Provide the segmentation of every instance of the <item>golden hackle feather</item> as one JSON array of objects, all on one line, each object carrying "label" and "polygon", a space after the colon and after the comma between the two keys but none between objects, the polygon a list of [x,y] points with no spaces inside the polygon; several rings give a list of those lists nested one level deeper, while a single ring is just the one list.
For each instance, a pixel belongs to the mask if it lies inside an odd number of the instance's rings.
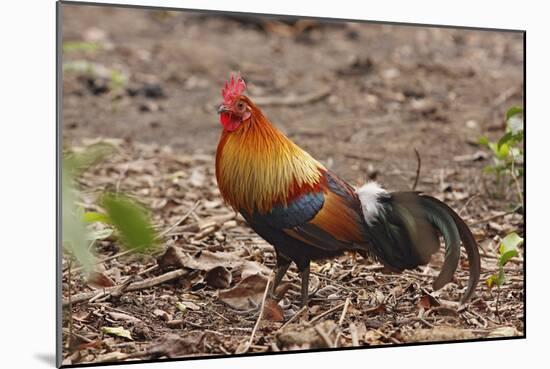
[{"label": "golden hackle feather", "polygon": [[296,190],[304,187],[313,189],[321,180],[323,171],[326,171],[325,167],[291,141],[281,132],[271,125],[262,113],[248,99],[248,103],[252,110],[251,118],[242,123],[238,129],[232,132],[223,132],[218,147],[216,161],[216,175],[221,194],[228,203],[236,210],[245,210],[250,213],[257,211],[261,213],[268,213],[276,203],[286,205]]}]

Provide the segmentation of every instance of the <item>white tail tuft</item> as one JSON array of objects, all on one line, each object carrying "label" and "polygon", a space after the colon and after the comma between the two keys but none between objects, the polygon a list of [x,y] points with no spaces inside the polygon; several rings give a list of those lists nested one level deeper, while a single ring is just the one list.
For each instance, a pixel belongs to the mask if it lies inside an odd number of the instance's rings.
[{"label": "white tail tuft", "polygon": [[358,196],[361,204],[364,218],[367,224],[371,225],[378,215],[382,205],[379,200],[379,196],[387,194],[387,191],[382,188],[378,183],[374,182],[370,182],[363,185],[363,186],[356,190]]}]

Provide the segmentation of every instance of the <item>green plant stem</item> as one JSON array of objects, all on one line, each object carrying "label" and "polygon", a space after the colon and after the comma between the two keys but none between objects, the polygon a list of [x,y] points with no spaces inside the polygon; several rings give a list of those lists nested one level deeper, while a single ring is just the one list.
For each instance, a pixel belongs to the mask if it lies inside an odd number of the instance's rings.
[{"label": "green plant stem", "polygon": [[496,304],[496,308],[495,312],[499,321],[499,324],[503,323],[502,322],[500,315],[499,309],[499,305],[500,301],[499,302],[500,292],[500,285],[501,284],[497,283],[497,289]]}]

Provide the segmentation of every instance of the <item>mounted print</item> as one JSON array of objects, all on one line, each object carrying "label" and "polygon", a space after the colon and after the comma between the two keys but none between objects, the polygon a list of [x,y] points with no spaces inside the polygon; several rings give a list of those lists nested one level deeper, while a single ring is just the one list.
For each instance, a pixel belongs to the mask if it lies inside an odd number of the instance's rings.
[{"label": "mounted print", "polygon": [[518,338],[525,337],[525,296],[524,45],[525,32],[303,17],[76,3],[58,3],[58,145],[59,189],[58,296],[58,363],[64,367],[75,366],[301,352]]}]

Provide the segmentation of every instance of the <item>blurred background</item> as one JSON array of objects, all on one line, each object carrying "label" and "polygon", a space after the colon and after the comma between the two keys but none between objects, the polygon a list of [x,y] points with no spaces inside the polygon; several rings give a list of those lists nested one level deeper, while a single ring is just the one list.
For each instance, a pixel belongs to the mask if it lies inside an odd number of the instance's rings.
[{"label": "blurred background", "polygon": [[[416,164],[413,146],[420,151],[425,175],[439,168],[461,165],[453,157],[476,153],[478,136],[498,136],[503,129],[505,112],[511,105],[523,105],[523,39],[520,33],[320,21],[277,17],[273,18],[87,6],[63,5],[63,134],[67,142],[92,137],[118,137],[131,140],[169,145],[180,152],[213,154],[220,131],[216,109],[221,100],[220,90],[231,71],[240,71],[248,84],[248,94],[259,99],[259,105],[275,124],[316,157],[356,184],[368,177],[379,179],[393,189],[407,188],[403,175],[414,175]],[[474,162],[479,168],[484,163]]]}]

